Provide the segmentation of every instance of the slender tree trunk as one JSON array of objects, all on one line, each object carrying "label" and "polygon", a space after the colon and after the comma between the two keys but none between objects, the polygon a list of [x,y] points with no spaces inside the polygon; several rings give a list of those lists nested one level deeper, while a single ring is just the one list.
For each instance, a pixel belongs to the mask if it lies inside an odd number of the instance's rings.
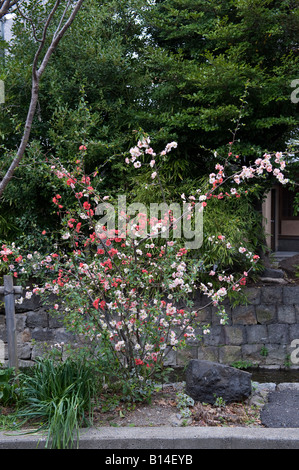
[{"label": "slender tree trunk", "polygon": [[32,83],[32,87],[31,100],[24,128],[24,131],[21,142],[18,149],[16,157],[15,157],[5,175],[0,183],[0,197],[1,197],[6,187],[11,179],[23,156],[28,143],[31,131],[33,121],[36,109],[38,99],[39,85],[33,77]]},{"label": "slender tree trunk", "polygon": [[[53,36],[51,43],[46,51],[39,67],[39,69],[37,64],[44,47],[46,40],[49,26],[57,10],[61,0],[56,0],[56,1],[45,23],[41,40],[33,61],[32,70],[32,86],[31,99],[22,137],[17,153],[10,166],[0,183],[0,199],[15,171],[23,157],[29,140],[34,117],[37,105],[39,93],[39,85],[41,77],[46,68],[50,58],[56,49],[60,41],[73,22],[84,1],[85,0],[78,0],[76,5],[72,10],[70,16],[62,26],[66,13],[72,2],[68,1],[64,11],[60,18],[59,25]],[[0,9],[3,1],[0,0]],[[31,20],[29,20],[34,28],[34,26]],[[18,2],[9,2],[13,4]],[[23,14],[24,19],[27,19]]]}]

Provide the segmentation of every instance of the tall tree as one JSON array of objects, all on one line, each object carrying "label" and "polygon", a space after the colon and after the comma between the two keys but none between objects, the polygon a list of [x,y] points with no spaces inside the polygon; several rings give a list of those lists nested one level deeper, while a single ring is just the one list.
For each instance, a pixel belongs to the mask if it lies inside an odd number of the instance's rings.
[{"label": "tall tree", "polygon": [[[146,65],[142,58],[144,51],[144,39],[137,6],[141,1],[104,0],[97,2],[85,0],[70,33],[60,43],[48,64],[40,84],[38,103],[31,130],[31,139],[21,164],[3,195],[0,219],[0,237],[1,233],[1,214],[5,220],[2,233],[8,230],[11,224],[11,234],[16,232],[16,224],[22,232],[32,217],[39,226],[54,226],[49,202],[53,185],[45,164],[45,156],[53,155],[61,158],[64,164],[70,164],[78,158],[78,148],[84,142],[88,147],[86,158],[87,171],[92,171],[97,167],[101,168],[101,178],[107,176],[107,188],[123,186],[127,169],[120,164],[123,160],[118,157],[112,158],[108,165],[106,160],[129,149],[135,141],[135,131],[139,129],[140,111],[145,105],[152,78],[147,74]],[[8,162],[21,135],[22,123],[26,118],[23,105],[27,102],[31,86],[30,79],[32,59],[35,53],[35,40],[30,31],[30,24],[19,15],[15,22],[14,35],[4,69],[7,79],[7,101],[0,109],[0,137],[7,150],[2,166]],[[32,12],[34,23],[40,18],[38,12]],[[13,210],[14,221],[10,215]]]},{"label": "tall tree", "polygon": [[152,101],[150,121],[155,124],[157,130],[163,129],[165,133],[176,137],[183,146],[182,158],[192,162],[192,174],[202,170],[209,163],[211,154],[205,152],[204,147],[214,150],[226,146],[231,139],[230,132],[239,116],[242,96],[246,87],[248,92],[242,118],[242,126],[238,134],[240,141],[236,146],[236,150],[249,157],[264,149],[285,149],[285,143],[292,131],[298,127],[298,107],[291,100],[291,83],[298,75],[298,52],[299,6],[298,0],[271,1],[265,0],[157,0],[152,8],[145,11],[144,20],[153,40],[152,50],[147,63],[155,80],[151,96]]}]

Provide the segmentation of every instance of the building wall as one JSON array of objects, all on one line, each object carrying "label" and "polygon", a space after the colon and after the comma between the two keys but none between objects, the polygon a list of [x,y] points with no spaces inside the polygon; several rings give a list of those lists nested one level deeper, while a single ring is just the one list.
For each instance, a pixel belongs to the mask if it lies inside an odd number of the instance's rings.
[{"label": "building wall", "polygon": [[266,237],[266,242],[269,249],[271,249],[271,190],[267,195],[262,205],[263,223],[264,228]]},{"label": "building wall", "polygon": [[[207,307],[200,311],[196,327],[197,333],[202,335],[202,342],[191,343],[188,349],[169,354],[168,364],[179,366],[185,365],[191,358],[205,359],[226,364],[231,364],[238,361],[245,361],[257,365],[268,365],[285,366],[290,360],[292,349],[291,342],[297,338],[299,346],[299,286],[270,286],[255,287],[247,289],[249,304],[245,306],[239,306],[232,309],[228,304],[226,310],[229,316],[228,325],[221,325],[215,309],[211,307]],[[82,339],[73,335],[65,330],[61,322],[56,317],[52,317],[45,308],[40,306],[37,299],[24,300],[23,305],[16,305],[16,317],[19,365],[23,367],[32,365],[36,357],[41,355],[44,348],[48,349],[56,343],[65,343],[82,344]],[[4,310],[0,310],[0,340],[6,342],[6,330]],[[207,299],[199,296],[196,300],[196,307],[204,306]],[[211,325],[209,335],[202,334],[202,327],[208,323]]]},{"label": "building wall", "polygon": [[13,20],[12,15],[7,15],[2,21],[1,29],[2,33],[2,37],[5,41],[9,42],[11,40],[12,36],[12,31],[11,31]]}]

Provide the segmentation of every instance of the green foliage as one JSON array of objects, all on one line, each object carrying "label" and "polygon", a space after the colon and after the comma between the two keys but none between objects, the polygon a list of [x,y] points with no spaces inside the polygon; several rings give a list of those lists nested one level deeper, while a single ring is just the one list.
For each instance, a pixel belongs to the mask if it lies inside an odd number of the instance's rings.
[{"label": "green foliage", "polygon": [[256,153],[257,148],[285,148],[286,139],[298,123],[296,108],[290,99],[290,82],[297,76],[298,60],[296,53],[296,32],[299,22],[298,9],[293,1],[276,2],[243,0],[239,2],[225,1],[162,0],[157,2],[155,7],[146,11],[144,20],[152,35],[153,48],[147,64],[155,77],[152,99],[158,112],[151,111],[150,120],[154,117],[157,128],[163,127],[164,133],[175,134],[178,141],[185,144],[182,159],[188,159],[193,176],[204,168],[209,157],[204,148],[218,149],[230,140],[226,131],[231,128],[231,120],[237,119],[240,99],[248,80],[249,85],[240,134],[242,154],[247,158],[252,158]]},{"label": "green foliage", "polygon": [[17,418],[23,418],[25,422],[29,420],[37,420],[41,421],[39,429],[46,429],[48,433],[47,438],[46,446],[59,449],[73,447],[76,440],[78,446],[79,428],[85,422],[86,416],[86,412],[91,411],[91,402],[95,392],[95,379],[91,369],[84,364],[77,361],[67,360],[61,363],[57,363],[50,359],[38,359],[33,371],[29,374],[25,373],[20,373],[18,377],[19,382],[20,404],[20,408],[17,414]]},{"label": "green foliage", "polygon": [[2,404],[5,406],[10,404],[14,402],[16,398],[15,391],[16,385],[14,381],[15,377],[15,372],[13,368],[8,368],[4,369],[0,369],[0,404]]},{"label": "green foliage", "polygon": [[236,368],[239,369],[246,369],[251,368],[255,365],[249,361],[244,360],[240,360],[232,363],[231,366]]},{"label": "green foliage", "polygon": [[[45,245],[35,229],[32,235],[31,221],[36,229],[56,225],[55,214],[47,202],[56,189],[51,179],[45,175],[47,157],[59,156],[64,163],[75,162],[78,148],[82,143],[88,146],[88,156],[85,163],[88,173],[99,167],[99,176],[105,183],[108,192],[130,192],[140,198],[144,192],[138,179],[118,159],[134,142],[136,133],[141,127],[150,134],[158,147],[161,142],[176,140],[181,144],[175,155],[165,162],[164,182],[170,195],[177,195],[180,186],[189,183],[194,189],[196,182],[214,166],[213,150],[226,155],[231,127],[239,116],[240,100],[247,85],[248,93],[243,111],[241,128],[234,148],[242,157],[241,164],[253,159],[265,149],[284,150],[286,141],[298,126],[296,105],[290,101],[291,81],[297,77],[296,33],[299,21],[296,5],[291,0],[271,1],[166,0],[154,2],[112,0],[96,2],[88,0],[84,4],[70,30],[51,59],[41,84],[39,103],[32,130],[32,140],[25,159],[1,200],[0,237],[12,241],[16,237],[27,246],[34,243]],[[20,141],[30,98],[31,66],[36,46],[30,23],[17,13],[14,29],[14,39],[9,46],[10,54],[0,60],[0,77],[6,84],[6,103],[0,106],[0,177],[4,174]],[[33,1],[26,4],[26,12],[37,24],[38,36],[46,10]]]},{"label": "green foliage", "polygon": [[182,418],[186,418],[185,419],[190,417],[192,413],[191,412],[190,407],[193,407],[195,403],[193,399],[189,396],[186,394],[182,392],[178,392],[176,395],[176,400],[177,404],[176,405]]},{"label": "green foliage", "polygon": [[263,357],[267,357],[269,353],[269,351],[267,347],[263,345],[260,351],[261,356]]},{"label": "green foliage", "polygon": [[214,406],[218,407],[223,408],[226,406],[226,401],[222,398],[224,397],[217,397],[216,393],[215,395],[214,393],[215,403],[214,401]]}]

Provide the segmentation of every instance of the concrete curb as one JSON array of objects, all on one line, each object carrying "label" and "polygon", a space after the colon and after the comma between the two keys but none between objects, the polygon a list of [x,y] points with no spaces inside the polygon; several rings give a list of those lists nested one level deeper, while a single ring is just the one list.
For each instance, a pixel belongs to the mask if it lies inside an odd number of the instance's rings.
[{"label": "concrete curb", "polygon": [[[93,428],[80,431],[80,438],[79,449],[104,449],[108,450],[121,449],[132,450],[147,449],[166,450],[170,449],[179,451],[183,455],[185,450],[206,449],[299,449],[299,428],[252,428],[236,427],[232,428],[222,427],[203,427],[199,428],[193,427],[177,428],[164,427],[115,428],[111,427]],[[45,447],[46,438],[41,435],[34,434],[28,435],[12,434],[0,432],[0,449],[41,449]]]}]

